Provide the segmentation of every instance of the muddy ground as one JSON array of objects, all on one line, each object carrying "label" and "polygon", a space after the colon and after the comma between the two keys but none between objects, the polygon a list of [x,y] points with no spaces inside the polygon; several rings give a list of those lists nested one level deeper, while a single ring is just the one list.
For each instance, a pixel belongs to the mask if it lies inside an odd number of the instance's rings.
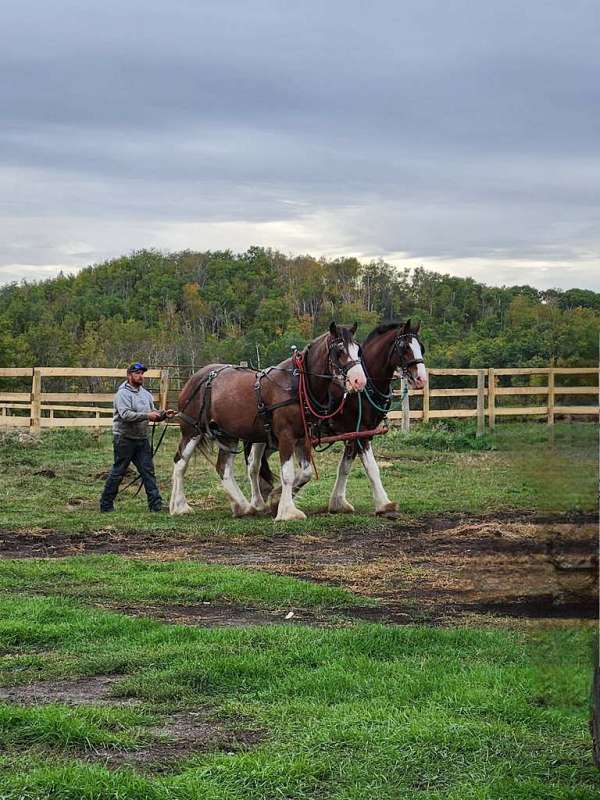
[{"label": "muddy ground", "polygon": [[[65,534],[49,530],[25,531],[0,531],[0,558],[53,557],[110,553],[159,560],[197,560],[208,563],[243,566],[344,587],[363,596],[380,600],[380,608],[361,608],[344,615],[403,624],[417,622],[440,624],[471,616],[570,619],[595,619],[598,611],[598,525],[593,515],[545,517],[508,516],[498,517],[448,517],[424,520],[407,524],[392,520],[376,531],[353,527],[350,520],[340,520],[340,530],[319,535],[287,535],[197,538],[144,531],[107,531]],[[172,621],[201,625],[262,624],[286,619],[282,614],[217,604],[201,604],[190,606],[119,607],[125,613],[144,614]],[[316,614],[297,608],[287,622],[314,622],[324,624],[333,619],[327,612]]]}]

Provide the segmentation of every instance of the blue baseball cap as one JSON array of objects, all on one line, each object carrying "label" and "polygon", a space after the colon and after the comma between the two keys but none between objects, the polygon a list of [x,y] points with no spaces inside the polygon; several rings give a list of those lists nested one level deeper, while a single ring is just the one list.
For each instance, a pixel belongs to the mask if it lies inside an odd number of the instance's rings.
[{"label": "blue baseball cap", "polygon": [[132,364],[127,368],[127,373],[135,372],[137,371],[146,372],[148,368],[140,362],[136,362]]}]

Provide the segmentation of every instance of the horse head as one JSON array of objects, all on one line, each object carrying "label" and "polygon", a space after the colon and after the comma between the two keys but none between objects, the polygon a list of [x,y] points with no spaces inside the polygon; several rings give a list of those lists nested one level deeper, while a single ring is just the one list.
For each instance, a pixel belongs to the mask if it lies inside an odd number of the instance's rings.
[{"label": "horse head", "polygon": [[366,376],[361,362],[360,345],[353,339],[357,329],[357,323],[350,327],[338,325],[332,322],[325,340],[327,351],[328,365],[334,380],[350,393],[364,390],[366,383]]},{"label": "horse head", "polygon": [[427,384],[427,372],[425,368],[423,357],[425,351],[425,347],[418,335],[420,327],[420,322],[413,324],[410,319],[400,327],[395,336],[392,347],[392,354],[396,367],[394,374],[395,379],[406,376],[412,387],[416,389],[421,389]]}]

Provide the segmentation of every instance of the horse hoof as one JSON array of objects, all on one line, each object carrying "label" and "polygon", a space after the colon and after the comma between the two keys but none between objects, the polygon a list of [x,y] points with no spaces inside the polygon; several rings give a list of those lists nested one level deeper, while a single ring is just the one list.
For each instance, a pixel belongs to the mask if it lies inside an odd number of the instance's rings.
[{"label": "horse hoof", "polygon": [[345,501],[339,501],[329,505],[328,512],[333,514],[338,513],[355,513],[355,508],[349,502]]},{"label": "horse hoof", "polygon": [[193,509],[188,504],[184,504],[186,505],[174,507],[169,509],[170,516],[177,516],[189,514],[193,513]]},{"label": "horse hoof", "polygon": [[237,505],[232,506],[232,512],[234,517],[236,518],[248,516],[252,516],[257,512],[253,507],[249,505],[244,507]]},{"label": "horse hoof", "polygon": [[306,519],[306,514],[296,507],[295,509],[290,509],[282,515],[278,514],[274,521],[283,521],[302,520]]},{"label": "horse hoof", "polygon": [[375,513],[376,516],[386,517],[392,519],[396,519],[399,515],[397,503],[391,502],[376,510]]}]

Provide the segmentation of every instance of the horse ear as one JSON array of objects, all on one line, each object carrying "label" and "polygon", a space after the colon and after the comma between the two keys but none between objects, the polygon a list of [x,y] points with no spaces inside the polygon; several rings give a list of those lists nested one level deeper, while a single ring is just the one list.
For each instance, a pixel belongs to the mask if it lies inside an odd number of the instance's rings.
[{"label": "horse ear", "polygon": [[406,333],[410,332],[411,328],[411,319],[409,318],[404,325],[403,330],[404,333]]},{"label": "horse ear", "polygon": [[415,323],[413,331],[417,335],[419,331],[421,326],[421,321],[419,320]]},{"label": "horse ear", "polygon": [[356,333],[358,326],[358,324],[356,320],[350,329],[351,334],[353,335]]},{"label": "horse ear", "polygon": [[329,330],[332,336],[337,338],[338,335],[337,328],[335,321],[332,321],[329,327]]}]

